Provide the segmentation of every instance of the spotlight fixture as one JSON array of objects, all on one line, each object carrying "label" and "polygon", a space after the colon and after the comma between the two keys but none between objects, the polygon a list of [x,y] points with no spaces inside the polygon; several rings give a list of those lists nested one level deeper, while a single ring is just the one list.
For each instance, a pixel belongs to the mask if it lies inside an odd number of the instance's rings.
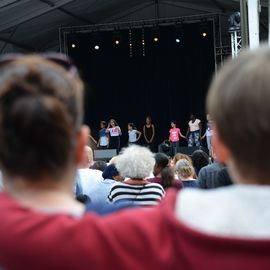
[{"label": "spotlight fixture", "polygon": [[233,12],[235,13],[231,14],[228,21],[229,21],[229,27],[228,31],[229,33],[237,31],[240,31],[240,28],[241,16],[240,12]]},{"label": "spotlight fixture", "polygon": [[97,31],[92,32],[90,38],[90,43],[91,49],[98,50],[100,49],[101,44],[101,40],[100,33],[96,30]]},{"label": "spotlight fixture", "polygon": [[154,43],[158,43],[160,39],[160,34],[158,26],[157,26],[153,28],[152,31],[152,38]]},{"label": "spotlight fixture", "polygon": [[72,49],[76,48],[76,44],[74,43],[72,43],[71,46],[71,48],[74,48]]},{"label": "spotlight fixture", "polygon": [[183,38],[184,36],[183,31],[183,27],[182,23],[179,23],[175,24],[175,42],[179,44],[183,42]]},{"label": "spotlight fixture", "polygon": [[200,34],[202,38],[207,38],[209,32],[209,28],[207,22],[208,21],[205,21],[201,23],[200,26]]},{"label": "spotlight fixture", "polygon": [[120,46],[121,44],[122,38],[121,37],[121,33],[118,31],[114,31],[113,36],[113,42],[116,46]]}]

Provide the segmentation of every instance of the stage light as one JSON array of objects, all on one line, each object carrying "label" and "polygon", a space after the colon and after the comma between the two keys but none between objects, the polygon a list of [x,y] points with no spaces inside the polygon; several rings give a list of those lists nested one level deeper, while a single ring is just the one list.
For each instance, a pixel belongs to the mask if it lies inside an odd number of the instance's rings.
[{"label": "stage light", "polygon": [[95,31],[91,32],[90,39],[90,44],[91,50],[93,49],[97,51],[98,50],[99,50],[102,43],[102,40],[100,34],[96,29]]},{"label": "stage light", "polygon": [[200,26],[199,30],[200,28],[200,33],[201,37],[205,39],[205,37],[206,39],[209,33],[209,29],[207,21],[202,21],[204,22],[201,22]]},{"label": "stage light", "polygon": [[158,26],[155,26],[152,30],[152,39],[154,43],[158,43],[160,40],[160,32]]},{"label": "stage light", "polygon": [[232,14],[231,13],[229,20],[228,19],[229,23],[229,27],[228,31],[229,33],[237,31],[240,31],[241,27],[240,22],[241,24],[241,16],[240,12],[236,12]]},{"label": "stage light", "polygon": [[175,42],[178,44],[183,43],[184,38],[183,23],[179,22],[175,24],[175,29],[174,27],[175,35]]},{"label": "stage light", "polygon": [[97,50],[101,49],[100,48],[100,46],[99,45],[95,45],[94,49]]},{"label": "stage light", "polygon": [[72,43],[71,46],[73,49],[76,48],[76,44],[74,43]]},{"label": "stage light", "polygon": [[114,31],[113,34],[113,42],[117,47],[121,45],[122,41],[122,37],[120,31]]}]

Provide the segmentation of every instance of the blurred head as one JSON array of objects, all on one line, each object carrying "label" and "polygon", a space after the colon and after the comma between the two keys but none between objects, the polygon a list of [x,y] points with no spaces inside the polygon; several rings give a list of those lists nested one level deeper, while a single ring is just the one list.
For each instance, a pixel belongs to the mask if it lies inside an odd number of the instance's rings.
[{"label": "blurred head", "polygon": [[207,113],[206,118],[208,122],[211,121],[211,117],[209,113],[208,115]]},{"label": "blurred head", "polygon": [[171,126],[172,128],[176,128],[177,124],[176,121],[171,121]]},{"label": "blurred head", "polygon": [[155,154],[155,164],[153,172],[154,176],[156,176],[161,173],[162,169],[163,169],[169,166],[169,163],[170,161],[168,156],[162,153],[159,153]]},{"label": "blurred head", "polygon": [[116,164],[111,164],[107,166],[102,175],[103,179],[111,179],[117,181],[123,181],[124,179],[119,173],[115,165]]},{"label": "blurred head", "polygon": [[106,169],[107,165],[105,161],[99,160],[101,161],[95,161],[94,164],[89,168],[93,169],[102,171],[102,172]]},{"label": "blurred head", "polygon": [[101,121],[100,124],[100,128],[105,128],[107,125],[106,121]]},{"label": "blurred head", "polygon": [[110,119],[109,124],[110,122],[111,127],[113,127],[118,126],[117,122],[113,119]]},{"label": "blurred head", "polygon": [[196,116],[193,114],[190,115],[190,120],[195,121],[196,120]]},{"label": "blurred head", "polygon": [[189,178],[193,178],[194,174],[194,169],[191,163],[186,160],[182,159],[182,160],[177,161],[176,166],[176,172],[178,176],[179,179],[184,180]]},{"label": "blurred head", "polygon": [[192,160],[188,155],[180,153],[178,153],[174,156],[172,165],[175,166],[178,160],[184,159],[191,163],[192,165]]},{"label": "blurred head", "polygon": [[150,116],[147,116],[146,119],[146,124],[151,124],[152,120]]},{"label": "blurred head", "polygon": [[128,123],[128,130],[132,130],[136,128],[135,127],[134,123]]},{"label": "blurred head", "polygon": [[88,146],[86,146],[84,147],[83,158],[79,165],[79,168],[83,169],[84,168],[89,168],[94,164],[93,157],[93,153],[92,149]]},{"label": "blurred head", "polygon": [[158,175],[161,179],[161,183],[164,188],[166,188],[174,186],[175,182],[174,172],[170,166],[170,161],[169,157],[162,153],[159,153],[155,154],[155,164],[154,168],[153,173],[156,178]]},{"label": "blurred head", "polygon": [[32,56],[23,56],[14,60],[9,60],[4,63],[0,61],[0,165],[4,175],[13,178],[27,179],[29,181],[37,182],[45,179],[58,180],[64,178],[65,174],[72,171],[75,175],[75,168],[82,158],[83,148],[87,140],[87,132],[81,129],[82,115],[82,94],[83,88],[81,80],[78,77],[59,65],[54,63],[39,56],[34,55]]},{"label": "blurred head", "polygon": [[136,145],[132,145],[124,150],[118,157],[116,167],[121,175],[128,178],[142,180],[147,177],[152,173],[155,163],[155,161],[153,153],[147,148]]},{"label": "blurred head", "polygon": [[207,107],[214,124],[214,150],[220,162],[224,162],[228,164],[230,170],[234,173],[233,178],[241,182],[254,182],[262,184],[270,184],[270,160],[267,154],[270,150],[270,127],[269,123],[270,115],[270,108],[269,104],[270,96],[270,86],[269,82],[270,66],[270,51],[268,47],[263,47],[256,50],[242,52],[239,57],[232,61],[227,62],[214,79],[211,86],[207,99]]},{"label": "blurred head", "polygon": [[199,172],[201,169],[209,164],[209,157],[204,151],[200,150],[195,150],[197,151],[194,151],[191,157],[192,159],[192,163],[198,176]]}]

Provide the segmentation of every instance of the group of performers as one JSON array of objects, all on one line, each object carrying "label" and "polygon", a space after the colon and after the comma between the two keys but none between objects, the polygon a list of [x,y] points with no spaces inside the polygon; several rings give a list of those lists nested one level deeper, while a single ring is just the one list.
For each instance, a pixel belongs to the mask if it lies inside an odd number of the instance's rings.
[{"label": "group of performers", "polygon": [[[201,146],[201,141],[206,138],[208,150],[211,156],[212,152],[212,129],[211,120],[209,115],[207,115],[207,121],[204,135],[202,135],[202,125],[200,119],[196,118],[194,114],[190,114],[190,120],[188,123],[188,127],[187,131],[185,135],[183,135],[180,129],[177,125],[176,121],[171,121],[171,128],[169,131],[169,140],[174,154],[176,154],[179,146],[180,138],[186,139],[189,147],[196,146]],[[109,148],[113,149],[117,149],[118,153],[120,150],[120,137],[122,133],[121,129],[116,120],[110,118],[108,124],[104,121],[100,122],[99,138],[97,142],[92,138],[96,142],[98,149],[105,149]],[[153,152],[153,143],[155,138],[156,132],[155,127],[150,116],[147,116],[143,128],[143,133],[136,129],[134,123],[128,123],[128,145],[136,144],[140,139],[143,135],[145,146],[149,147]]]}]

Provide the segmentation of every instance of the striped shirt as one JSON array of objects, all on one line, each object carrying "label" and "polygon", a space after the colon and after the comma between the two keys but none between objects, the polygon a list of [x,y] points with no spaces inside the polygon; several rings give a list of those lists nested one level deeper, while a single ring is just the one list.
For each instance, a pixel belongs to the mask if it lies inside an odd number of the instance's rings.
[{"label": "striped shirt", "polygon": [[125,200],[126,201],[132,201],[134,205],[146,206],[157,205],[161,199],[165,196],[165,192],[163,188],[160,184],[154,183],[149,183],[142,185],[134,185],[123,183],[117,183],[113,186],[112,187],[108,197],[109,201],[114,203],[117,202]]}]

